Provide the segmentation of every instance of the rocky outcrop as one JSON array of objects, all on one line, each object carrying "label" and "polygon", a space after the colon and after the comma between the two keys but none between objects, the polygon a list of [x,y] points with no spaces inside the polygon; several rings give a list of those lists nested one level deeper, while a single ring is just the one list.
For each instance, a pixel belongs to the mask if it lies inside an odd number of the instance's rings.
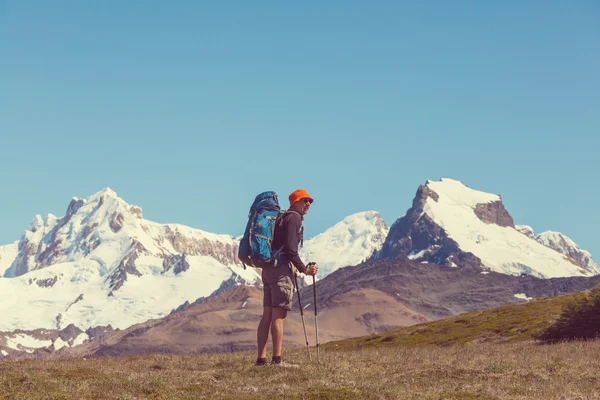
[{"label": "rocky outcrop", "polygon": [[487,223],[494,224],[505,227],[514,227],[514,223],[513,219],[505,208],[502,201],[493,202],[481,204],[477,204],[474,211],[477,216],[483,221]]},{"label": "rocky outcrop", "polygon": [[54,278],[40,279],[36,280],[36,284],[40,287],[52,287],[57,281],[58,277],[56,276],[52,277]]},{"label": "rocky outcrop", "polygon": [[139,256],[147,252],[143,245],[135,240],[133,240],[130,250],[121,261],[118,266],[108,278],[110,290],[109,297],[124,284],[127,279],[128,275],[133,275],[139,277],[142,275],[138,270],[135,263]]},{"label": "rocky outcrop", "polygon": [[75,304],[83,300],[84,299],[84,295],[82,292],[73,302],[68,305],[65,311],[66,312]]},{"label": "rocky outcrop", "polygon": [[92,328],[88,328],[85,332],[88,336],[90,341],[100,340],[109,335],[113,332],[115,331],[110,324],[106,326],[97,326]]},{"label": "rocky outcrop", "polygon": [[172,270],[176,276],[182,272],[186,271],[191,267],[186,257],[185,253],[181,255],[168,255],[164,258],[163,263],[163,273]]},{"label": "rocky outcrop", "polygon": [[124,221],[124,217],[122,213],[114,213],[111,218],[110,221],[109,225],[112,231],[115,233],[120,232],[118,231],[122,228]]},{"label": "rocky outcrop", "polygon": [[132,206],[129,207],[129,212],[139,219],[143,219],[142,207],[141,209],[141,207],[132,205]]},{"label": "rocky outcrop", "polygon": [[457,243],[448,237],[445,231],[423,211],[428,198],[438,202],[439,195],[426,186],[420,185],[413,201],[412,206],[403,217],[399,218],[392,226],[381,250],[373,255],[372,260],[380,260],[406,257],[441,265],[456,266],[455,262],[461,259],[461,251]]},{"label": "rocky outcrop", "polygon": [[38,214],[31,223],[29,228],[25,233],[19,242],[18,249],[18,254],[13,264],[14,275],[19,276],[31,271],[42,268],[52,262],[53,257],[62,253],[62,247],[59,241],[55,241],[56,228],[57,224],[62,227],[63,222],[50,215],[44,221]]},{"label": "rocky outcrop", "polygon": [[68,326],[63,329],[59,332],[59,336],[63,341],[67,342],[72,343],[74,339],[84,332],[73,324],[69,324]]}]

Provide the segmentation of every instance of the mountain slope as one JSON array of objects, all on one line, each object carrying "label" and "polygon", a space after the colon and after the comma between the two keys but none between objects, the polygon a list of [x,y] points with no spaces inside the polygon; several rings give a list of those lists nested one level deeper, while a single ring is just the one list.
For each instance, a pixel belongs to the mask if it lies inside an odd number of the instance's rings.
[{"label": "mountain slope", "polygon": [[420,345],[441,345],[468,344],[478,342],[514,342],[532,340],[534,334],[550,326],[561,314],[565,305],[571,300],[575,298],[575,294],[567,294],[560,296],[541,298],[527,303],[506,305],[485,310],[467,313],[413,326],[396,328],[379,334],[359,337],[338,341],[333,341],[323,345],[326,350],[341,350],[349,348],[356,348],[377,346]]},{"label": "mountain slope", "polygon": [[[52,358],[90,357],[91,356],[115,356],[151,353],[200,353],[227,352],[254,349],[256,345],[256,329],[263,311],[261,289],[241,285],[215,296],[211,296],[186,309],[163,318],[149,321],[132,326],[126,330],[113,332],[100,340],[87,343],[73,348],[66,347],[48,357]],[[303,329],[299,316],[290,314],[286,321],[286,346],[291,347],[304,345]],[[345,336],[333,334],[326,328],[320,329],[324,341]],[[21,354],[21,358],[33,358],[37,355]],[[307,329],[312,329],[310,322],[307,318]],[[38,356],[45,357],[44,353],[38,353]]]}]

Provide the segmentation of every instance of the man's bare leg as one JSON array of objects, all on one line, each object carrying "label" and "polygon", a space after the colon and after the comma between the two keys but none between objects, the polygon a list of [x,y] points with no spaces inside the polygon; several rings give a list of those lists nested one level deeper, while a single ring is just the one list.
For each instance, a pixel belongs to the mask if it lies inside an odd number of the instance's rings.
[{"label": "man's bare leg", "polygon": [[273,343],[273,357],[280,357],[282,352],[283,337],[284,321],[287,315],[287,310],[283,308],[277,307],[272,308],[272,313],[271,332]]},{"label": "man's bare leg", "polygon": [[259,324],[257,331],[258,354],[258,358],[266,358],[267,354],[267,345],[269,337],[269,332],[271,327],[272,319],[272,307],[263,307],[263,315]]}]

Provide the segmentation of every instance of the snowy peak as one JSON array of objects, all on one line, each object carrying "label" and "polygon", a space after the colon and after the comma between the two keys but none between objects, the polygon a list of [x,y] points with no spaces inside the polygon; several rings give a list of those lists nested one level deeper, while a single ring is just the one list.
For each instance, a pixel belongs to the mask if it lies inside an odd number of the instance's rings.
[{"label": "snowy peak", "polygon": [[314,261],[319,263],[319,276],[325,276],[339,268],[351,265],[355,265],[371,257],[372,254],[380,249],[389,231],[388,227],[378,212],[372,211],[367,211],[351,215],[322,233],[304,242],[304,246],[300,253],[302,259],[306,261]]},{"label": "snowy peak", "polygon": [[19,243],[19,253],[10,271],[13,276],[20,276],[28,272],[47,267],[54,264],[77,261],[89,256],[103,243],[109,243],[109,247],[114,247],[117,251],[122,252],[125,246],[129,244],[129,240],[125,240],[126,234],[118,234],[124,224],[137,225],[134,221],[138,219],[137,207],[132,207],[119,197],[109,187],[85,199],[73,198],[67,208],[66,216],[59,218],[49,214],[45,221],[39,215],[35,217]]},{"label": "snowy peak", "polygon": [[0,312],[4,317],[0,322],[0,330],[48,328],[60,329],[70,323],[80,328],[107,325],[123,328],[139,322],[165,315],[184,303],[215,292],[226,282],[237,284],[255,284],[260,277],[255,270],[243,270],[237,259],[238,244],[232,236],[215,234],[177,224],[160,224],[143,219],[141,208],[127,203],[108,187],[86,198],[72,198],[62,219],[51,215],[44,219],[37,215],[18,243],[0,247],[0,270],[6,279],[0,279]]},{"label": "snowy peak", "polygon": [[[442,178],[439,182],[431,181],[427,181],[426,187],[437,196],[432,196],[426,205],[424,211],[431,215],[436,210],[443,208],[449,212],[456,214],[466,212],[470,209],[480,220],[487,223],[514,227],[514,223],[512,218],[504,207],[500,196],[479,191],[470,188],[461,182],[456,180],[446,178]],[[440,202],[444,205],[441,207],[437,204],[431,204]]]},{"label": "snowy peak", "polygon": [[499,195],[482,192],[470,188],[459,181],[444,178],[439,181],[428,181],[418,189],[412,206],[404,217],[397,220],[393,225],[381,251],[374,256],[375,259],[384,259],[402,256],[419,261],[455,267],[471,267],[514,275],[531,275],[542,278],[590,275],[595,272],[584,268],[570,258],[534,240],[528,233],[533,234],[530,227],[519,226],[515,227],[513,219],[505,208]]},{"label": "snowy peak", "polygon": [[550,231],[546,231],[536,236],[535,239],[540,243],[568,257],[593,275],[600,274],[600,267],[595,262],[589,252],[580,248],[572,239],[562,233]]},{"label": "snowy peak", "polygon": [[231,235],[217,235],[176,224],[159,224],[142,219],[142,208],[127,203],[108,187],[85,199],[73,198],[67,208],[66,216],[59,218],[49,215],[45,221],[40,216],[36,216],[19,243],[17,256],[7,275],[18,276],[59,263],[96,260],[102,274],[122,264],[124,259],[135,249],[137,256],[154,256],[162,259],[169,255],[185,253],[192,255],[210,256],[225,264],[237,264],[237,244]]},{"label": "snowy peak", "polygon": [[448,178],[441,178],[440,181],[427,180],[426,187],[440,196],[446,197],[458,205],[461,205],[469,207],[474,207],[478,204],[483,204],[492,202],[501,201],[501,196],[479,191],[472,189],[460,181]]}]

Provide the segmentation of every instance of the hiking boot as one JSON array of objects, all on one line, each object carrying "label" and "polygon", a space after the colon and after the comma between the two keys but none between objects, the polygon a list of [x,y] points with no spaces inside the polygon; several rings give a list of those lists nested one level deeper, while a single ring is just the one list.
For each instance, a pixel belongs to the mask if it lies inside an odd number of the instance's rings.
[{"label": "hiking boot", "polygon": [[256,366],[263,366],[267,364],[267,359],[266,357],[264,358],[257,358],[255,365]]}]

